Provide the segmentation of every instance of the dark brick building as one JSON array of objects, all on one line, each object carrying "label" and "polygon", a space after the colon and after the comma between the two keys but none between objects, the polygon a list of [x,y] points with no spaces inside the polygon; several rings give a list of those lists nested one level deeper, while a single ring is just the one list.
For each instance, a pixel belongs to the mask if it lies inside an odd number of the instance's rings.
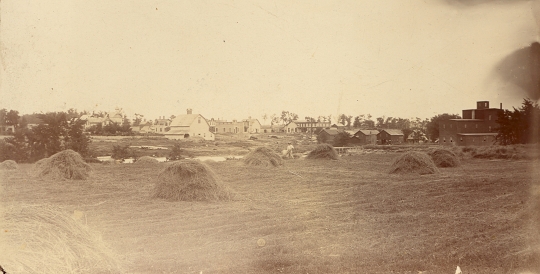
[{"label": "dark brick building", "polygon": [[502,111],[502,103],[500,108],[489,108],[489,101],[478,101],[476,109],[466,109],[462,111],[462,119],[452,119],[448,121],[439,123],[439,143],[443,145],[478,146],[485,146],[494,144],[497,133],[498,124],[497,121],[498,113]]}]

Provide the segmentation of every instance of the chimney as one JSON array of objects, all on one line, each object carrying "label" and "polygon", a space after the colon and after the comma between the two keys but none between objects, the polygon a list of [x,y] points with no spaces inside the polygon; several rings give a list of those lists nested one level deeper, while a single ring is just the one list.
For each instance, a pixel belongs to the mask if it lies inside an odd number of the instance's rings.
[{"label": "chimney", "polygon": [[500,108],[502,111],[502,103],[500,103]]},{"label": "chimney", "polygon": [[192,109],[190,108],[188,109],[187,110],[187,114],[192,114]]}]

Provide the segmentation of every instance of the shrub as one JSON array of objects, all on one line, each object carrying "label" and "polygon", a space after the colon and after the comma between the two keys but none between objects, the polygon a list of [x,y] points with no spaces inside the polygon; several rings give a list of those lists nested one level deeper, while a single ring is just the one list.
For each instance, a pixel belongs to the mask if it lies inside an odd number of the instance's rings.
[{"label": "shrub", "polygon": [[56,179],[64,179],[83,180],[88,178],[92,168],[86,163],[84,161],[80,154],[71,150],[66,150],[59,152],[48,158],[36,162],[35,168],[38,176],[43,178]]},{"label": "shrub", "polygon": [[426,154],[421,152],[411,151],[403,154],[396,158],[393,163],[390,169],[390,173],[404,174],[405,173],[416,173],[421,175],[426,174],[430,174],[437,173],[438,170],[431,158]]},{"label": "shrub", "polygon": [[222,184],[217,178],[211,169],[205,164],[199,161],[193,160],[181,160],[170,164],[160,173],[155,184],[153,197],[174,201],[205,201],[228,200],[232,198],[232,193],[226,188]]},{"label": "shrub", "polygon": [[259,166],[266,166],[264,167],[272,166],[276,167],[283,164],[283,160],[279,154],[268,148],[264,147],[258,147],[243,158],[244,163],[248,165]]},{"label": "shrub", "polygon": [[120,145],[113,145],[113,149],[111,157],[114,159],[121,160],[123,160],[127,158],[131,158],[131,157],[135,158],[134,152],[131,150],[129,145],[122,146]]},{"label": "shrub", "polygon": [[175,161],[184,159],[187,157],[192,157],[193,155],[185,150],[181,147],[180,143],[175,143],[169,154],[167,158],[168,161]]},{"label": "shrub", "polygon": [[455,167],[460,165],[460,163],[458,157],[453,152],[446,149],[438,148],[430,152],[429,154],[431,158],[437,167]]},{"label": "shrub", "polygon": [[306,158],[309,159],[327,159],[336,160],[340,157],[334,148],[334,147],[328,144],[320,144],[316,146],[314,150],[313,150],[308,154]]}]

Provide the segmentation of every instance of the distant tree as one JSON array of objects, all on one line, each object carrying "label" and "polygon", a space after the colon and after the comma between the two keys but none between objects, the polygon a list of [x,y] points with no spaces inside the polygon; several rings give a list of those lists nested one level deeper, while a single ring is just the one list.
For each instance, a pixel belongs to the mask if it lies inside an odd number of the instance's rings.
[{"label": "distant tree", "polygon": [[362,120],[361,116],[355,116],[354,118],[353,127],[356,128],[360,128],[362,125]]},{"label": "distant tree", "polygon": [[279,118],[282,124],[284,125],[289,123],[293,121],[298,119],[299,116],[297,114],[287,111],[282,111],[281,115]]},{"label": "distant tree", "polygon": [[19,123],[19,112],[15,110],[9,110],[11,111],[7,112],[5,119],[5,124],[9,126],[13,126],[17,127]]},{"label": "distant tree", "polygon": [[174,144],[172,149],[167,158],[168,161],[174,161],[184,159],[187,157],[192,157],[193,155],[181,147],[180,143],[175,143],[177,144]]},{"label": "distant tree", "polygon": [[349,144],[351,137],[351,136],[348,132],[344,131],[340,131],[334,138],[333,146],[340,147],[346,146]]},{"label": "distant tree", "polygon": [[402,133],[404,134],[403,137],[403,141],[406,142],[409,136],[409,134],[410,136],[412,132],[413,134],[413,130],[409,128],[404,128],[406,129],[402,129]]},{"label": "distant tree", "polygon": [[132,135],[132,132],[130,120],[126,117],[128,116],[124,116],[122,125],[121,126],[121,131],[123,134],[121,135],[127,136]]},{"label": "distant tree", "polygon": [[89,147],[91,141],[89,137],[84,132],[84,125],[85,121],[76,118],[72,118],[70,122],[67,130],[67,134],[65,138],[65,149],[71,149],[77,152],[83,156],[89,156],[90,152]]},{"label": "distant tree", "polygon": [[342,114],[340,114],[338,119],[339,123],[340,123],[350,128],[351,124],[352,124],[352,120],[353,116]]},{"label": "distant tree", "polygon": [[278,124],[279,124],[280,120],[280,117],[275,114],[272,114],[271,117],[271,125]]},{"label": "distant tree", "polygon": [[376,118],[377,122],[376,126],[379,128],[383,128],[385,124],[385,116],[380,117]]},{"label": "distant tree", "polygon": [[111,158],[115,159],[116,160],[123,160],[132,157],[136,158],[134,152],[130,149],[130,145],[129,144],[127,145],[113,145],[113,148]]},{"label": "distant tree", "polygon": [[457,119],[462,118],[458,115],[456,114],[451,114],[443,113],[445,114],[440,114],[433,117],[431,119],[427,124],[426,126],[427,130],[426,130],[430,140],[434,141],[439,138],[439,126],[441,122],[447,121],[451,119]]},{"label": "distant tree", "polygon": [[536,143],[540,142],[540,108],[538,104],[527,98],[523,101],[522,106],[518,109],[514,108],[514,111],[505,110],[499,113],[498,119],[497,121],[499,125],[498,129],[497,142],[503,145],[516,144]]},{"label": "distant tree", "polygon": [[135,120],[134,118],[133,126],[139,126],[141,123],[144,116],[145,115],[135,113]]},{"label": "distant tree", "polygon": [[264,124],[266,124],[266,120],[268,120],[268,115],[266,114],[265,113],[262,117],[262,118],[264,122]]},{"label": "distant tree", "polygon": [[0,109],[0,125],[3,126],[7,125],[7,113],[8,113],[6,109],[5,108],[1,108],[3,109]]},{"label": "distant tree", "polygon": [[176,118],[176,116],[175,115],[171,115],[169,119],[172,120]]}]

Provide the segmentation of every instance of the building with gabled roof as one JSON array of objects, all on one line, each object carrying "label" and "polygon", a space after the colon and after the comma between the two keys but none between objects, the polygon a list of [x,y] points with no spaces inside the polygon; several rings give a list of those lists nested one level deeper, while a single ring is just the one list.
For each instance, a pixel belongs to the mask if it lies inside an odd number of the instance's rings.
[{"label": "building with gabled roof", "polygon": [[353,144],[365,145],[368,144],[377,144],[377,134],[380,132],[377,130],[357,130],[352,136],[351,140]]},{"label": "building with gabled roof", "polygon": [[400,144],[404,142],[404,135],[402,131],[398,129],[382,129],[377,135],[377,137],[378,143],[383,145],[388,144]]},{"label": "building with gabled roof", "polygon": [[322,143],[326,143],[333,144],[334,142],[335,137],[339,134],[340,131],[338,129],[334,128],[324,128],[318,133],[317,137],[318,141]]},{"label": "building with gabled roof", "polygon": [[210,128],[209,124],[205,118],[201,114],[192,114],[192,109],[188,109],[187,114],[179,115],[171,121],[168,131],[164,132],[165,137],[169,139],[183,139],[195,137],[199,137],[208,140],[215,140],[214,133],[210,132]]}]

